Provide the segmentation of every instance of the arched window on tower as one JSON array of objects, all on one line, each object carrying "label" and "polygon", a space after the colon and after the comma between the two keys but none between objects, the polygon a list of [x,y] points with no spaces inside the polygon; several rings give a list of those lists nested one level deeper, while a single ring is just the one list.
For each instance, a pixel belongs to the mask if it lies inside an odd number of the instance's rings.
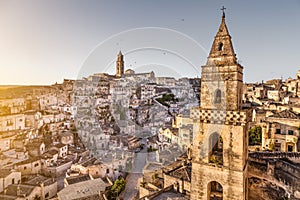
[{"label": "arched window on tower", "polygon": [[215,96],[214,103],[221,103],[221,90],[219,89],[217,89],[215,93]]},{"label": "arched window on tower", "polygon": [[223,43],[219,43],[218,47],[218,51],[222,51],[223,49]]},{"label": "arched window on tower", "polygon": [[223,138],[217,133],[213,133],[209,138],[209,153],[208,157],[209,159],[209,163],[213,163],[217,165],[223,165]]},{"label": "arched window on tower", "polygon": [[207,195],[208,193],[208,198],[206,199],[211,200],[222,200],[223,198],[223,189],[222,185],[218,182],[214,181],[210,181],[212,182],[208,183],[208,190]]}]

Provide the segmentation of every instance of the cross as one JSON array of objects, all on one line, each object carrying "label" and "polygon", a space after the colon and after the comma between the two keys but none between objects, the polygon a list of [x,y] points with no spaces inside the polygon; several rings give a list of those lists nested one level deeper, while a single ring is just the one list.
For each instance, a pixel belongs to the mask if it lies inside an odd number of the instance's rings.
[{"label": "cross", "polygon": [[223,5],[221,9],[223,13],[223,17],[225,17],[225,11],[226,9]]}]

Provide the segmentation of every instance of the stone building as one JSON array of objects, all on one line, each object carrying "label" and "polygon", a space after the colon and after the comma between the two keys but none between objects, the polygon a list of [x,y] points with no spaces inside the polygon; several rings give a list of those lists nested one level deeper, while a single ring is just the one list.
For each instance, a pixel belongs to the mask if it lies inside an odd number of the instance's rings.
[{"label": "stone building", "polygon": [[[54,180],[50,178],[41,176],[42,175],[35,175],[27,177],[22,177],[23,180],[29,179],[26,181],[21,183],[19,180],[18,183],[10,184],[4,191],[0,193],[0,199],[4,199],[27,200],[33,200],[37,199],[42,200],[50,199],[56,195],[57,193],[57,182]],[[20,178],[21,180],[21,175],[20,174]]]},{"label": "stone building", "polygon": [[266,121],[267,121],[265,126],[261,126],[263,127],[262,148],[272,150],[283,152],[295,152],[299,151],[300,144],[299,139],[300,134],[299,133],[300,115],[296,113],[291,110],[283,110],[267,117]]},{"label": "stone building", "polygon": [[225,21],[225,14],[223,11],[222,21],[213,43],[206,65],[202,66],[201,93],[201,103],[199,108],[195,108],[191,110],[191,117],[194,121],[194,135],[192,151],[192,168],[191,191],[190,200],[222,199],[226,200],[247,199],[247,168],[246,161],[248,156],[247,152],[248,144],[248,123],[251,118],[251,111],[242,109],[243,68],[238,62]]},{"label": "stone building", "polygon": [[0,170],[0,192],[3,192],[5,188],[12,184],[19,184],[21,181],[21,172],[15,170],[1,169]]},{"label": "stone building", "polygon": [[25,118],[24,114],[12,114],[8,115],[4,115],[0,116],[0,132],[10,131],[17,130],[23,130],[25,127]]},{"label": "stone building", "polygon": [[21,175],[36,174],[41,173],[42,171],[43,163],[40,157],[33,157],[35,158],[30,158],[20,162],[16,164],[15,168],[23,174]]},{"label": "stone building", "polygon": [[[10,99],[0,99],[0,114],[15,114],[22,113],[25,109],[26,107],[24,98],[14,98]],[[8,112],[3,112],[3,111],[7,111]]]},{"label": "stone building", "polygon": [[104,192],[107,186],[101,178],[97,178],[99,179],[90,179],[81,181],[79,180],[73,181],[73,183],[69,185],[60,191],[59,191],[57,195],[59,200],[63,200],[88,199],[101,199],[101,192]]}]

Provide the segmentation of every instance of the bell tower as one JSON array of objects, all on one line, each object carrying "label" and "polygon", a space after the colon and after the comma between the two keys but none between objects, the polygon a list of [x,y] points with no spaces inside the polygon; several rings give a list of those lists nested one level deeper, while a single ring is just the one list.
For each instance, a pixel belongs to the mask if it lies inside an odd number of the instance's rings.
[{"label": "bell tower", "polygon": [[119,53],[117,57],[116,66],[116,77],[122,77],[122,76],[124,73],[124,62],[123,55],[120,50]]},{"label": "bell tower", "polygon": [[192,152],[192,167],[191,200],[243,200],[247,199],[247,167],[246,162],[248,154],[248,137],[247,133],[248,129],[248,123],[251,118],[251,111],[242,109],[243,68],[237,61],[236,55],[234,51],[231,39],[225,20],[225,9],[223,6],[222,20],[219,28],[212,45],[206,64],[202,67],[201,90],[201,100],[200,107],[191,109],[191,116],[194,124],[193,128],[194,134]]},{"label": "bell tower", "polygon": [[202,67],[202,82],[201,91],[203,95],[201,95],[201,107],[210,109],[215,108],[220,108],[228,110],[237,110],[241,107],[242,99],[243,75],[243,67],[237,63],[237,60],[227,26],[225,22],[225,14],[223,9],[222,20],[218,31],[214,39],[206,65]]}]

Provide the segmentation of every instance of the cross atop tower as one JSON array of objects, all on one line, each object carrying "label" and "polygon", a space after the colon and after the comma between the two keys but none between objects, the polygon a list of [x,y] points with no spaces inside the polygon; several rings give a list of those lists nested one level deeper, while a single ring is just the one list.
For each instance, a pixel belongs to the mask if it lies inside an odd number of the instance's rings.
[{"label": "cross atop tower", "polygon": [[222,10],[222,17],[225,18],[225,11],[226,9],[223,5],[222,8],[219,10]]}]

